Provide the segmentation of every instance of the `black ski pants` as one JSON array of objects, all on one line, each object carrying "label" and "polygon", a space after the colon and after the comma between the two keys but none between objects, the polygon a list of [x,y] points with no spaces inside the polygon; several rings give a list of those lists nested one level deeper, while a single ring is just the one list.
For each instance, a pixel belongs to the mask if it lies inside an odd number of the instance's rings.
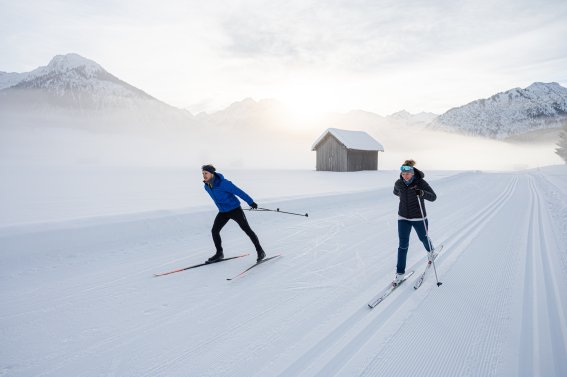
[{"label": "black ski pants", "polygon": [[220,232],[222,229],[231,219],[235,221],[245,233],[249,236],[255,247],[257,252],[261,252],[262,248],[256,235],[252,230],[241,207],[235,209],[227,212],[219,212],[216,217],[212,229],[212,235],[215,246],[218,253],[223,251],[222,245],[222,241],[220,236]]}]

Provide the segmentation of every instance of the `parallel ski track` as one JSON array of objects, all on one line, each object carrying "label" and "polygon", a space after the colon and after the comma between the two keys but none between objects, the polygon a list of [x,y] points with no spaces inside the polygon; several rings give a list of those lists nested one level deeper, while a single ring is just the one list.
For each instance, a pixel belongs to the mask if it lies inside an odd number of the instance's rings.
[{"label": "parallel ski track", "polygon": [[[367,341],[379,331],[388,319],[392,317],[411,297],[412,290],[402,291],[388,298],[389,302],[383,303],[383,311],[377,311],[378,315],[369,321],[362,320],[368,316],[368,308],[364,307],[355,312],[321,340],[315,344],[297,360],[286,368],[280,375],[285,376],[299,376],[306,371],[305,375],[331,376],[337,373]],[[482,229],[481,225],[494,216],[509,199],[510,193],[514,191],[518,178],[514,178],[503,191],[482,209],[477,211],[468,224],[455,232],[450,239],[440,241],[446,246],[444,252],[440,254],[436,262],[438,266],[446,259],[442,271],[447,270],[452,265],[462,252],[466,251],[466,246]],[[324,367],[318,371],[309,369],[312,364],[321,359],[328,359]],[[415,269],[419,272],[425,265],[426,255],[408,269]],[[427,287],[421,287],[420,291],[427,291]],[[331,353],[330,348],[336,349]],[[345,339],[351,339],[343,343]]]},{"label": "parallel ski track", "polygon": [[[567,234],[567,202],[565,199],[567,192],[543,174],[539,173],[534,175],[537,176],[537,183],[540,193],[546,197],[547,208],[553,220],[557,226],[556,228],[559,234]],[[561,260],[564,274],[567,275],[567,245],[559,243],[558,248],[560,251],[558,258]]]},{"label": "parallel ski track", "polygon": [[549,226],[549,221],[545,216],[545,204],[541,198],[533,178],[529,178],[531,223],[527,233],[528,245],[526,256],[524,290],[518,372],[519,376],[532,376],[540,374],[547,376],[567,376],[567,329],[566,316],[567,312],[565,294],[565,284],[561,284],[555,261],[559,258],[558,251],[559,243],[550,237]]},{"label": "parallel ski track", "polygon": [[[522,191],[517,177],[511,177],[509,187],[494,199],[499,202],[496,206],[493,201],[489,209],[477,208],[486,214],[473,218],[469,231],[471,238],[463,237],[462,230],[456,233],[456,242],[463,242],[445,250],[445,261],[438,266],[446,283],[441,289],[431,288],[427,298],[414,305],[416,310],[406,307],[406,316],[408,320],[383,342],[382,347],[362,371],[363,376],[391,375],[397,372],[407,374],[408,370],[404,365],[419,365],[421,376],[492,376],[500,360],[506,331],[502,325],[510,315],[511,292],[515,291],[513,278],[521,259],[517,256],[518,245],[510,243],[507,239],[514,239],[512,234],[501,234],[506,238],[500,244],[497,240],[489,247],[479,247],[479,237],[486,242],[490,242],[486,232],[499,233],[493,227],[506,219],[508,211],[515,202],[510,197],[518,198]],[[452,320],[444,321],[444,310],[449,310]],[[456,291],[462,294],[462,304],[454,295]],[[405,344],[411,344],[411,349],[404,353]],[[524,221],[523,212],[519,219],[520,224]]]}]

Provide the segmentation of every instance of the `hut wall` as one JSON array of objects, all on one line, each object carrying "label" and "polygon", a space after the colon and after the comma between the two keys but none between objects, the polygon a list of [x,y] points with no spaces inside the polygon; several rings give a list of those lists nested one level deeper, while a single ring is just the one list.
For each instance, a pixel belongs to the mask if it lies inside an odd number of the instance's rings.
[{"label": "hut wall", "polygon": [[319,144],[316,150],[316,171],[335,171],[342,172],[347,171],[347,149],[341,144],[331,135],[327,135]]},{"label": "hut wall", "polygon": [[368,151],[352,150],[348,150],[347,159],[347,165],[348,171],[376,170],[377,170],[378,166],[378,151]]}]

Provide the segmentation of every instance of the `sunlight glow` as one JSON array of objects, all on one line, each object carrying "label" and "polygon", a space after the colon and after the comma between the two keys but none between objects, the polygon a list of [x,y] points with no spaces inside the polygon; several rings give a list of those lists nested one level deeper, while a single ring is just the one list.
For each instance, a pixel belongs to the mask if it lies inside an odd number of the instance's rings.
[{"label": "sunlight glow", "polygon": [[294,120],[298,122],[313,122],[321,119],[325,114],[340,110],[335,106],[338,106],[339,95],[336,90],[329,85],[313,84],[297,84],[295,85],[286,87],[278,96],[279,99],[285,106]]}]

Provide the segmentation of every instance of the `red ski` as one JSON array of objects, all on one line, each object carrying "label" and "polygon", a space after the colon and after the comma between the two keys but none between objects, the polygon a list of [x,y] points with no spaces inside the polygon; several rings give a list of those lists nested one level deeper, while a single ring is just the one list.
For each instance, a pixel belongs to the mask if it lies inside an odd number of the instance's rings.
[{"label": "red ski", "polygon": [[227,280],[233,280],[240,277],[245,275],[248,271],[270,260],[280,257],[282,255],[274,255],[276,256],[269,257],[264,259],[259,262],[256,263],[243,271],[237,275],[231,278],[227,278]]},{"label": "red ski", "polygon": [[199,267],[213,264],[221,262],[238,258],[244,257],[249,255],[247,252],[246,254],[242,254],[237,256],[221,259],[215,262],[207,262],[199,264],[194,265],[187,267],[166,272],[162,273],[154,274],[154,277],[157,277],[171,274],[191,269]]}]

